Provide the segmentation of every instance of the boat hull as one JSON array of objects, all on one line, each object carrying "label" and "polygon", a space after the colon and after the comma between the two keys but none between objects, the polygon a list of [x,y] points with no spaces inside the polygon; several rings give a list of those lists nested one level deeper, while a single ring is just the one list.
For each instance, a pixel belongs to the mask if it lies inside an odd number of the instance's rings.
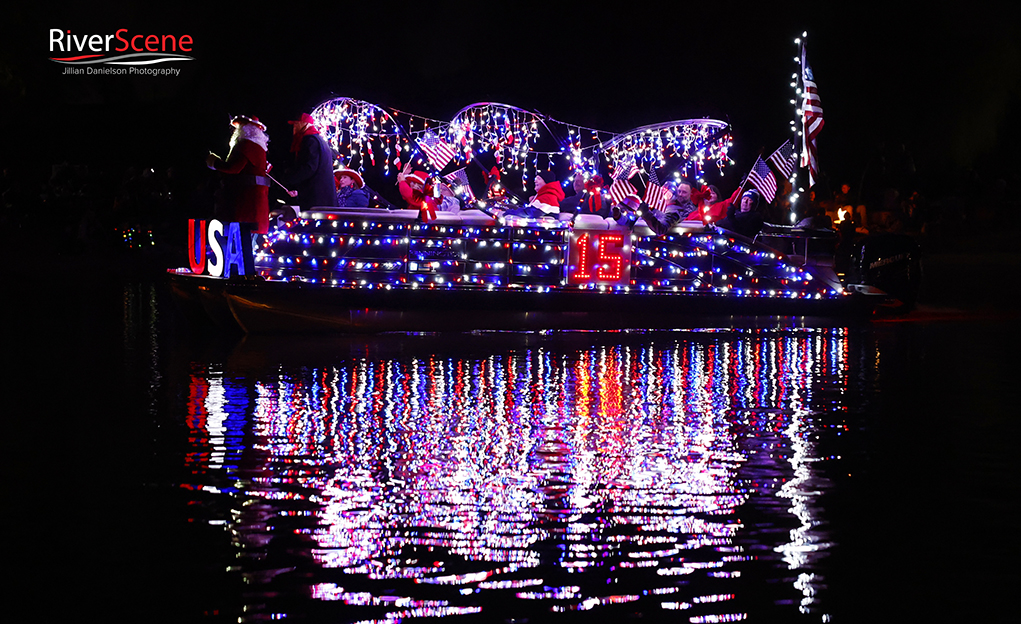
[{"label": "boat hull", "polygon": [[813,300],[677,293],[609,293],[587,290],[521,291],[476,291],[453,289],[354,289],[292,283],[217,280],[172,273],[172,289],[176,296],[200,301],[209,316],[219,327],[231,322],[249,334],[325,332],[353,333],[499,330],[522,331],[549,330],[662,329],[717,326],[762,326],[845,323],[850,319],[869,318],[878,303],[874,298],[850,295],[836,299]]}]

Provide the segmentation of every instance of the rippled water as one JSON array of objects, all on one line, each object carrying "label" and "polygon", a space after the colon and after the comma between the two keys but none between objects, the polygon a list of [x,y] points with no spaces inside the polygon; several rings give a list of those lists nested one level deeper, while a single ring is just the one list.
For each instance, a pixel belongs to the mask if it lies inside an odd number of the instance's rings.
[{"label": "rippled water", "polygon": [[[79,322],[91,331],[56,330],[55,340],[72,340],[76,354],[64,365],[80,372],[81,397],[104,397],[105,419],[69,424],[49,438],[55,464],[70,499],[32,492],[44,504],[67,499],[75,517],[45,515],[49,575],[71,568],[83,590],[61,589],[81,608],[127,621],[427,622],[441,617],[464,622],[626,621],[855,621],[862,613],[881,621],[942,612],[920,598],[953,587],[962,591],[947,613],[987,613],[1017,577],[1006,564],[1010,543],[958,532],[960,486],[984,479],[1002,485],[1015,464],[988,432],[1017,431],[994,399],[986,425],[949,420],[960,429],[935,434],[929,424],[944,426],[960,406],[958,394],[915,375],[941,354],[949,333],[902,326],[522,334],[481,333],[349,338],[237,338],[192,332],[177,321],[159,285],[127,284]],[[959,552],[944,572],[929,568],[952,551],[944,538],[971,540],[982,553]],[[992,463],[933,474],[940,452],[952,463],[963,454]],[[1003,493],[963,492],[974,509],[998,510]],[[987,575],[983,582],[960,582],[958,568],[978,565]],[[981,525],[995,531],[1015,527],[1016,520],[986,516]],[[68,410],[81,398],[71,390],[56,400]],[[932,423],[918,422],[911,406],[931,410]],[[82,543],[85,553],[68,558],[67,544]],[[982,447],[955,448],[968,439]],[[993,593],[976,599],[980,585]]]},{"label": "rippled water", "polygon": [[[691,622],[737,621],[762,608],[816,614],[826,621],[825,580],[815,565],[831,546],[818,498],[831,487],[818,465],[834,459],[817,449],[817,439],[845,429],[847,380],[852,366],[847,329],[803,329],[620,334],[623,344],[590,344],[589,335],[550,335],[536,344],[488,355],[443,355],[443,341],[486,341],[485,335],[448,336],[405,347],[400,354],[340,358],[324,366],[285,365],[243,375],[215,363],[194,363],[180,409],[188,427],[187,487],[207,511],[195,521],[224,526],[239,552],[235,568],[266,604],[248,615],[289,614],[285,603],[299,593],[322,618],[370,623],[463,614],[490,621],[552,618],[553,614],[591,611],[609,617],[682,611]],[[273,562],[283,548],[298,560],[283,566]],[[773,583],[767,595],[749,585]]]}]

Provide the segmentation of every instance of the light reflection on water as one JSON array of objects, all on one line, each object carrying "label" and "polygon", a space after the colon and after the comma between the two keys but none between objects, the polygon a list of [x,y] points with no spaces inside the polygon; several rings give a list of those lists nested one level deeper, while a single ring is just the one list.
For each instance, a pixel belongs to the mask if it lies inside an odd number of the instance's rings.
[{"label": "light reflection on water", "polygon": [[656,334],[607,346],[543,344],[486,355],[444,356],[437,353],[355,356],[319,367],[283,365],[257,374],[227,374],[220,365],[193,364],[185,403],[191,490],[207,511],[198,520],[226,527],[239,551],[232,570],[252,585],[241,619],[254,620],[288,616],[331,621],[384,622],[455,615],[473,621],[539,621],[591,610],[590,617],[640,614],[644,619],[720,623],[767,614],[827,621],[825,578],[816,565],[831,547],[819,498],[830,486],[818,471],[817,439],[827,429],[843,428],[850,363],[847,328],[699,331]]}]

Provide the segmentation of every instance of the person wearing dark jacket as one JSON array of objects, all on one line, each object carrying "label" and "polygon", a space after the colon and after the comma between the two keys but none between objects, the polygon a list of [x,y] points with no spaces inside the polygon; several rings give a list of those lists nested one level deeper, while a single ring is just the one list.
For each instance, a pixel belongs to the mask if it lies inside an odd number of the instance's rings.
[{"label": "person wearing dark jacket", "polygon": [[602,176],[598,174],[594,174],[578,183],[581,173],[576,173],[574,185],[576,195],[565,199],[560,202],[560,209],[562,213],[591,214],[605,218],[610,216],[611,204],[608,200],[604,202],[602,190],[604,183]]},{"label": "person wearing dark jacket", "polygon": [[287,122],[293,126],[293,137],[290,151],[295,154],[295,164],[283,173],[284,184],[291,189],[289,193],[292,197],[297,197],[300,208],[304,211],[316,206],[337,207],[337,199],[333,171],[333,152],[314,124],[314,119],[304,112],[298,120]]},{"label": "person wearing dark jacket", "polygon": [[685,182],[676,183],[668,182],[665,186],[670,192],[668,199],[669,203],[660,210],[654,210],[643,202],[638,212],[642,217],[648,227],[660,236],[665,235],[675,225],[681,221],[688,219],[690,215],[698,215],[697,208],[691,197],[692,190],[691,185]]},{"label": "person wearing dark jacket", "polygon": [[337,190],[336,195],[338,207],[368,207],[369,203],[369,195],[364,188],[364,181],[361,175],[357,171],[338,166],[334,173],[335,182]]},{"label": "person wearing dark jacket", "polygon": [[581,203],[585,197],[585,179],[580,170],[573,175],[572,184],[573,194],[564,198],[560,202],[560,206],[561,212],[574,214],[578,212]]},{"label": "person wearing dark jacket", "polygon": [[727,216],[715,224],[720,228],[734,232],[753,239],[763,227],[764,219],[758,209],[759,197],[758,191],[751,189],[742,194],[740,204],[732,204],[728,207]]}]

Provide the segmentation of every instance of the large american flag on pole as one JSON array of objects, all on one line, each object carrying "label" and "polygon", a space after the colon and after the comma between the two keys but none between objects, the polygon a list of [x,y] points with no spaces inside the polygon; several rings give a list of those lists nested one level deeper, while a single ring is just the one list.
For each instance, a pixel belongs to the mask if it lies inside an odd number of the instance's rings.
[{"label": "large american flag on pole", "polygon": [[824,125],[823,112],[812,70],[807,61],[805,46],[802,42],[801,55],[802,83],[803,88],[802,119],[802,128],[803,146],[801,158],[801,166],[809,169],[809,185],[814,185],[819,173],[816,141],[817,137]]},{"label": "large american flag on pole", "polygon": [[794,147],[789,139],[767,159],[769,164],[771,164],[776,172],[784,179],[788,179],[792,176],[796,162],[796,156]]},{"label": "large american flag on pole", "polygon": [[756,161],[748,175],[747,179],[749,183],[761,193],[767,203],[772,201],[775,196],[777,188],[777,183],[768,165],[758,156]]},{"label": "large american flag on pole", "polygon": [[455,155],[457,151],[453,146],[431,132],[429,132],[416,141],[425,153],[434,167],[438,170],[442,169]]}]

